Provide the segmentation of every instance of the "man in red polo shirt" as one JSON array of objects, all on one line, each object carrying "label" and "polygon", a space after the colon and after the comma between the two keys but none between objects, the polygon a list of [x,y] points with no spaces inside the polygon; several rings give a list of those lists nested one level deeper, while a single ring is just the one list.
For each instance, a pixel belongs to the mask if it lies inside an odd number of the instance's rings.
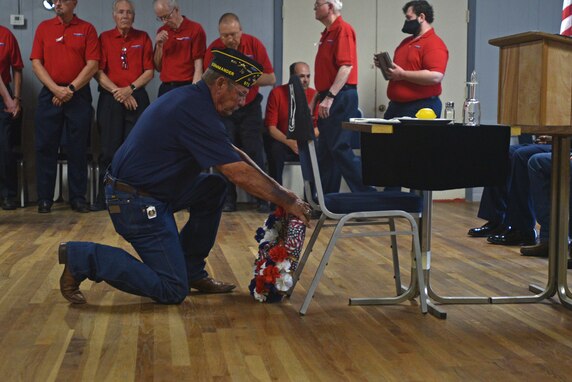
[{"label": "man in red polo shirt", "polygon": [[[243,33],[238,16],[232,13],[225,13],[219,20],[219,31],[220,37],[210,44],[205,54],[204,65],[206,69],[212,60],[212,49],[231,48],[237,50],[251,59],[255,60],[263,66],[263,74],[249,91],[246,97],[245,104],[225,120],[225,125],[233,143],[247,153],[256,163],[259,167],[263,168],[263,146],[262,133],[264,129],[261,106],[262,96],[258,91],[260,86],[272,86],[276,81],[274,71],[266,50],[262,42],[253,36]],[[236,188],[233,183],[228,182],[228,192],[223,211],[231,212],[236,210]],[[269,208],[265,201],[258,200],[258,208],[260,212],[268,212]]]},{"label": "man in red polo shirt", "polygon": [[[18,134],[14,130],[13,118],[17,117],[21,111],[20,105],[21,95],[22,73],[23,64],[18,43],[13,34],[6,28],[0,25],[0,130],[0,198],[1,206],[3,210],[13,210],[17,208],[17,204],[15,200],[17,189],[16,160],[13,150],[13,136]],[[13,89],[9,86],[13,79]],[[11,76],[10,69],[13,71]]]},{"label": "man in red polo shirt", "polygon": [[154,10],[158,21],[162,22],[163,26],[159,28],[155,39],[154,64],[157,71],[161,72],[160,77],[162,83],[159,88],[158,95],[159,96],[177,87],[197,82],[201,79],[203,72],[203,59],[206,47],[206,34],[200,24],[189,19],[182,15],[176,0],[153,0]]},{"label": "man in red polo shirt", "polygon": [[[289,161],[299,161],[298,152],[297,141],[293,139],[287,139],[288,122],[289,114],[289,84],[284,84],[273,89],[269,95],[266,108],[265,119],[265,124],[272,139],[270,143],[269,174],[280,184],[282,184],[282,178],[284,162]],[[311,75],[309,65],[304,62],[296,62],[290,65],[290,76],[298,76],[305,91],[307,102],[310,105],[316,94],[316,90],[309,87]],[[319,134],[315,127],[315,135]]]},{"label": "man in red polo shirt", "polygon": [[145,86],[153,77],[153,50],[151,40],[146,32],[134,29],[133,24],[135,16],[135,9],[131,0],[115,0],[113,6],[113,17],[116,25],[114,29],[104,32],[100,36],[100,40],[102,55],[98,71],[95,76],[99,84],[100,93],[97,111],[97,119],[100,137],[101,152],[99,158],[100,177],[99,182],[99,190],[96,202],[91,209],[97,211],[105,209],[105,199],[103,182],[104,174],[112,159],[115,152],[123,142],[135,124],[138,118],[150,103]]},{"label": "man in red polo shirt", "polygon": [[351,145],[352,132],[342,128],[341,124],[350,118],[359,116],[357,87],[358,73],[355,30],[341,17],[342,2],[338,0],[317,0],[314,4],[315,18],[326,27],[322,33],[315,61],[315,85],[318,92],[319,113],[318,126],[320,133],[320,138],[317,143],[317,152],[324,193],[339,192],[342,174],[352,192],[359,192],[376,191],[373,187],[365,186],[362,181],[360,158],[354,155]]},{"label": "man in red polo shirt", "polygon": [[[431,24],[434,19],[432,6],[426,1],[410,1],[402,8],[406,19],[401,32],[414,35],[404,39],[396,49],[394,55],[394,67],[389,69],[388,75],[390,79],[387,90],[387,94],[390,101],[384,117],[388,119],[403,116],[414,117],[418,110],[424,108],[432,108],[437,116],[441,116],[442,104],[439,96],[442,91],[441,82],[444,76],[448,60],[448,50],[445,44],[436,34]],[[377,60],[374,56],[374,63],[379,67]]]},{"label": "man in red polo shirt", "polygon": [[91,24],[78,18],[74,13],[78,0],[56,0],[53,5],[57,17],[41,22],[37,27],[30,56],[33,72],[44,85],[39,94],[35,121],[36,143],[36,167],[38,202],[38,213],[50,213],[52,207],[56,177],[58,150],[65,125],[65,142],[68,164],[69,197],[72,210],[79,212],[89,212],[89,207],[85,199],[87,187],[87,148],[93,114],[91,93],[89,82],[97,70],[101,54],[96,30]]}]

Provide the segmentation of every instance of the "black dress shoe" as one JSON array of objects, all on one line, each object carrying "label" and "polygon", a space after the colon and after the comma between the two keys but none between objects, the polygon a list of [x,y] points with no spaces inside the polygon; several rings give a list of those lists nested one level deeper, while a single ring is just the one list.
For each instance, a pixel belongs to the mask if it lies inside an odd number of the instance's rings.
[{"label": "black dress shoe", "polygon": [[38,203],[38,213],[49,213],[51,212],[52,202],[51,202],[47,200],[40,200]]},{"label": "black dress shoe", "polygon": [[87,302],[85,297],[79,288],[81,283],[76,280],[68,268],[67,261],[68,256],[67,249],[67,243],[61,243],[58,250],[58,259],[60,264],[64,264],[64,269],[60,278],[60,290],[63,297],[67,299],[70,303],[75,304],[84,304]]},{"label": "black dress shoe", "polygon": [[6,197],[8,198],[4,198],[2,202],[2,209],[5,210],[13,210],[17,209],[18,205],[13,199]]},{"label": "black dress shoe", "polygon": [[233,212],[237,210],[236,203],[234,202],[228,202],[228,201],[224,203],[222,211],[225,212]]},{"label": "black dress shoe", "polygon": [[96,202],[90,206],[90,211],[102,211],[107,209],[105,202]]},{"label": "black dress shoe", "polygon": [[525,256],[538,257],[548,257],[548,241],[542,241],[537,244],[529,246],[525,246],[521,247],[520,251],[521,255]]},{"label": "black dress shoe", "polygon": [[487,240],[489,243],[501,245],[515,245],[528,246],[535,245],[537,241],[536,236],[536,232],[534,229],[526,232],[520,231],[513,228],[509,226],[503,233],[489,236]]},{"label": "black dress shoe", "polygon": [[207,276],[205,278],[191,282],[189,285],[191,289],[196,289],[203,293],[212,293],[210,294],[219,293],[227,293],[235,289],[236,285],[215,280],[212,278]]},{"label": "black dress shoe", "polygon": [[502,233],[506,228],[503,224],[499,223],[491,222],[489,221],[482,226],[470,229],[467,234],[472,237],[487,237],[491,235],[498,234]]},{"label": "black dress shoe", "polygon": [[86,201],[79,199],[80,200],[75,200],[70,203],[71,207],[72,210],[81,213],[86,213],[90,211],[90,208]]}]

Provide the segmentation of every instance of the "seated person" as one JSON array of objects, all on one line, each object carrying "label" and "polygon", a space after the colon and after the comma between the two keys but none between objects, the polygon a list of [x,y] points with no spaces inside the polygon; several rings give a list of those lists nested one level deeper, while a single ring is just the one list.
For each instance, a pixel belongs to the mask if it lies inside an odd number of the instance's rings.
[{"label": "seated person", "polygon": [[[268,101],[266,107],[265,124],[272,139],[270,145],[270,166],[269,170],[270,174],[278,183],[282,185],[282,175],[285,161],[298,161],[298,150],[296,140],[286,138],[289,122],[289,93],[288,84],[284,84],[273,89],[269,95]],[[310,104],[316,93],[315,89],[309,87],[310,79],[310,70],[309,65],[303,62],[296,62],[290,65],[290,76],[295,75],[299,77],[306,94],[307,103]],[[318,133],[317,127],[314,130],[317,137]]]},{"label": "seated person", "polygon": [[478,217],[486,219],[487,223],[480,227],[469,229],[468,235],[474,237],[487,237],[487,241],[494,244],[507,245],[536,245],[536,233],[534,229],[536,221],[532,207],[532,200],[530,192],[528,173],[528,161],[531,156],[538,153],[549,152],[552,146],[546,144],[530,144],[510,146],[509,152],[511,167],[506,187],[485,187],[479,208]]},{"label": "seated person", "polygon": [[[535,245],[522,247],[520,253],[525,256],[548,257],[548,247],[550,224],[550,202],[552,158],[552,153],[540,153],[532,156],[529,161],[528,166],[530,181],[530,186],[534,209],[537,220],[540,225],[539,243]],[[572,268],[572,260],[568,259],[568,269]],[[572,210],[569,215],[572,216]],[[572,209],[572,204],[571,202],[570,207]]]}]

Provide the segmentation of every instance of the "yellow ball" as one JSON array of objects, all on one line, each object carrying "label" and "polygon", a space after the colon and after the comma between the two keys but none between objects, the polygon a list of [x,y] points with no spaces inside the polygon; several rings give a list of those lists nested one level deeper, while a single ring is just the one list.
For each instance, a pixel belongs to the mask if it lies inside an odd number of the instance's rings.
[{"label": "yellow ball", "polygon": [[417,118],[422,119],[433,119],[437,118],[437,117],[434,111],[430,108],[423,108],[419,110],[418,111],[415,115]]}]

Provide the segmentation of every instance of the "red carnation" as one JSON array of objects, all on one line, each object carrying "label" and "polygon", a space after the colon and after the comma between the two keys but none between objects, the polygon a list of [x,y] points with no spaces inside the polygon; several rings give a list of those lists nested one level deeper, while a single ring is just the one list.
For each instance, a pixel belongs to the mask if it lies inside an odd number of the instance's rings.
[{"label": "red carnation", "polygon": [[280,273],[279,269],[275,266],[269,266],[264,269],[263,273],[264,283],[267,284],[274,284],[276,279],[280,277]]},{"label": "red carnation", "polygon": [[265,282],[264,277],[260,276],[257,276],[256,279],[256,285],[255,289],[257,293],[262,294],[265,290]]},{"label": "red carnation", "polygon": [[273,214],[279,219],[285,216],[286,212],[285,211],[282,207],[278,206]]},{"label": "red carnation", "polygon": [[285,247],[281,245],[277,245],[270,249],[269,254],[270,258],[276,263],[282,262],[283,261],[288,258],[288,253]]}]

